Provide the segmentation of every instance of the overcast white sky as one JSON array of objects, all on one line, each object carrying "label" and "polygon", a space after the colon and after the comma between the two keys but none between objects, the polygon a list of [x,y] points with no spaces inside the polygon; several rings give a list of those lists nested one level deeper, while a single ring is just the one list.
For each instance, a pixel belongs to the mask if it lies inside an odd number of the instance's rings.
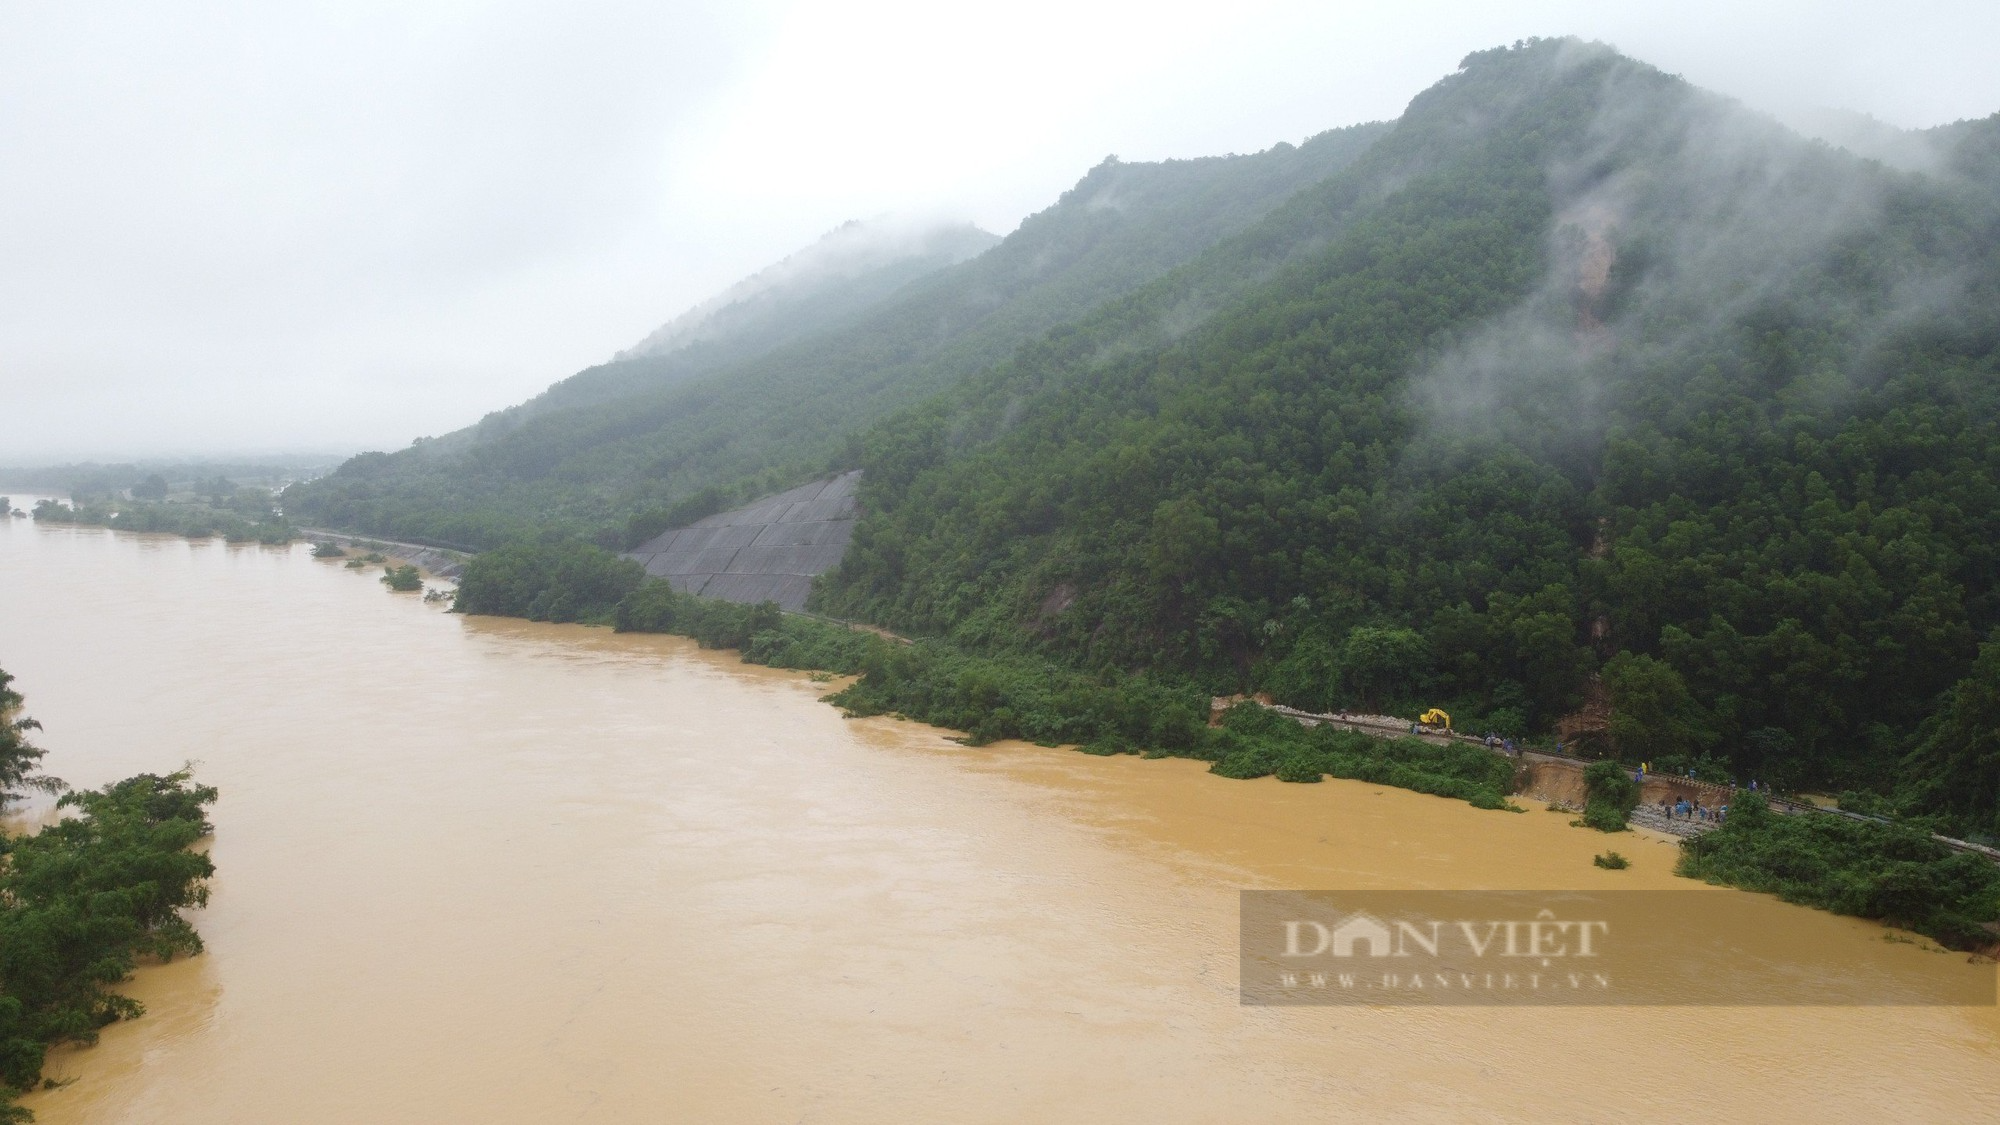
[{"label": "overcast white sky", "polygon": [[1350,3],[1015,0],[1009,4],[703,2],[125,2],[0,0],[0,465],[89,456],[391,448],[463,425],[631,344],[677,312],[851,218],[893,213],[967,217],[1003,235],[1110,152],[1129,160],[1253,151],[1340,125],[1392,116],[1468,52],[1532,35],[1582,34],[1764,108],[1849,107],[1910,127],[2000,111],[2000,4],[1570,0]]}]

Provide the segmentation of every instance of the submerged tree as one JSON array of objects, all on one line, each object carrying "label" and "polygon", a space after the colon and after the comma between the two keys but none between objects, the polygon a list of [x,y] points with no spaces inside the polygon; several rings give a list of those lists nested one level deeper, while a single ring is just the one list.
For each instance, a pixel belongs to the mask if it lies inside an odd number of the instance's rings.
[{"label": "submerged tree", "polygon": [[214,788],[194,784],[187,769],[164,776],[143,774],[97,790],[66,794],[60,804],[72,813],[33,836],[0,841],[0,1123],[31,1119],[11,1099],[39,1082],[48,1049],[60,1043],[93,1043],[101,1026],[143,1014],[142,1003],[112,991],[144,959],[166,960],[203,949],[199,936],[180,910],[205,905],[213,862],[191,846],[212,831],[205,812],[218,796]]},{"label": "submerged tree", "polygon": [[1640,785],[1627,771],[1625,767],[1614,761],[1598,761],[1587,766],[1583,774],[1587,795],[1583,823],[1604,832],[1626,831],[1628,817],[1640,801]]},{"label": "submerged tree", "polygon": [[384,573],[380,581],[392,591],[405,592],[415,591],[422,588],[422,580],[418,567],[408,564],[397,566],[385,566]]},{"label": "submerged tree", "polygon": [[14,677],[0,668],[0,806],[25,795],[23,790],[34,790],[51,793],[62,791],[66,786],[60,779],[39,773],[39,764],[45,752],[28,741],[25,732],[40,729],[40,723],[17,714],[23,701],[21,696],[9,687]]}]

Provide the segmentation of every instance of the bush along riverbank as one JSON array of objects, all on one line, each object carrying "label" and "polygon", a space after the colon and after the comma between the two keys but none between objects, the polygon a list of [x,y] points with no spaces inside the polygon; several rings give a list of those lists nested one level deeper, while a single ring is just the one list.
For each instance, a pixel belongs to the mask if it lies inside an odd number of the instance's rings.
[{"label": "bush along riverbank", "polygon": [[1381,784],[1464,800],[1479,808],[1521,810],[1506,799],[1513,787],[1514,769],[1512,761],[1482,748],[1454,742],[1440,746],[1415,737],[1385,738],[1327,726],[1309,727],[1253,703],[1240,703],[1225,713],[1220,729],[1212,734],[1205,749],[1222,752],[1211,771],[1226,777],[1274,776],[1283,781],[1317,783],[1327,776]]},{"label": "bush along riverbank", "polygon": [[558,539],[518,542],[471,556],[461,574],[453,608],[456,612],[505,616],[561,623],[611,624],[621,598],[638,589],[647,578],[641,565],[592,545]]},{"label": "bush along riverbank", "polygon": [[1718,829],[1684,841],[1676,873],[1708,882],[1777,895],[1787,901],[1843,914],[1878,920],[1919,932],[1952,949],[1969,950],[2000,945],[2000,932],[1991,925],[2000,919],[2000,867],[1979,856],[1951,849],[1918,828],[1895,823],[1822,815],[1781,815],[1772,811],[1759,793],[1739,792],[1733,799],[1727,821]]},{"label": "bush along riverbank", "polygon": [[1505,807],[1513,773],[1509,762],[1473,747],[1437,747],[1417,739],[1386,740],[1335,730],[1311,730],[1250,704],[1230,710],[1219,728],[1208,727],[1208,696],[1191,684],[1166,682],[1138,673],[1085,673],[1026,655],[976,654],[936,641],[899,642],[833,622],[781,612],[775,605],[746,605],[690,596],[659,580],[646,580],[637,565],[597,548],[576,543],[544,542],[508,546],[473,557],[461,579],[455,610],[545,620],[611,624],[621,632],[682,634],[709,648],[737,649],[748,664],[858,676],[857,681],[827,698],[851,716],[897,715],[964,732],[971,746],[1015,738],[1047,745],[1073,744],[1093,754],[1140,753],[1205,760],[1220,776],[1315,782],[1326,776],[1361,779],[1461,799],[1486,808]]},{"label": "bush along riverbank", "polygon": [[1211,763],[1211,773],[1239,779],[1273,776],[1288,782],[1317,782],[1326,776],[1364,780],[1468,801],[1480,808],[1507,808],[1513,773],[1511,762],[1473,746],[1436,746],[1417,738],[1385,739],[1328,728],[1309,728],[1251,703],[1228,710],[1218,727],[1207,726],[1208,697],[1192,685],[1169,684],[1143,675],[1107,672],[1092,676],[1030,657],[975,655],[935,641],[899,642],[832,622],[781,613],[775,605],[750,606],[693,597],[653,580],[628,593],[612,612],[617,630],[687,635],[706,647],[738,649],[747,663],[859,676],[854,683],[826,698],[852,717],[894,714],[963,732],[971,746],[1015,738],[1047,745],[1073,744],[1089,753],[1185,757]]},{"label": "bush along riverbank", "polygon": [[[201,938],[179,911],[205,904],[214,865],[190,847],[213,830],[206,813],[218,796],[216,789],[194,784],[187,769],[163,776],[142,774],[97,790],[66,793],[58,802],[70,815],[30,836],[0,839],[0,1124],[33,1120],[14,1100],[40,1083],[48,1049],[62,1043],[93,1043],[103,1025],[142,1014],[143,1005],[112,990],[142,962],[201,952]],[[7,689],[8,676],[0,671],[0,719],[8,733],[7,746],[19,751],[25,722],[12,715],[21,698]],[[0,786],[0,806],[26,788],[59,789],[53,779],[18,771]],[[31,764],[42,755],[31,749],[5,756]]]}]

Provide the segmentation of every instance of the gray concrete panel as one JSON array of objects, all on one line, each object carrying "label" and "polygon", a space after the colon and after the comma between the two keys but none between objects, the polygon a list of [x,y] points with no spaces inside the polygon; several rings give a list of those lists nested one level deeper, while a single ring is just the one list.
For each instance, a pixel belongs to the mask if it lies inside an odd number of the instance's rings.
[{"label": "gray concrete panel", "polygon": [[731,514],[727,526],[750,526],[761,525],[777,521],[793,502],[772,500],[766,500]]},{"label": "gray concrete panel", "polygon": [[631,557],[640,558],[652,556],[668,549],[676,538],[683,533],[679,528],[659,534],[644,542],[627,554]]},{"label": "gray concrete panel", "polygon": [[772,600],[785,609],[795,610],[802,609],[809,594],[811,578],[803,576],[779,575],[716,575],[703,591],[703,596],[751,604]]},{"label": "gray concrete panel", "polygon": [[678,590],[740,602],[773,601],[790,610],[802,609],[810,592],[812,577],[838,566],[851,540],[858,509],[854,496],[861,474],[855,471],[765,497],[742,508],[713,515],[686,527],[662,532],[628,555],[640,561],[648,574],[665,578]]},{"label": "gray concrete panel", "polygon": [[825,573],[838,566],[846,553],[847,547],[845,543],[796,548],[801,552],[797,573],[811,576]]},{"label": "gray concrete panel", "polygon": [[773,575],[810,573],[802,569],[806,559],[805,553],[814,549],[804,546],[767,546],[763,547],[748,547],[740,549],[725,572],[735,574],[769,574]]},{"label": "gray concrete panel", "polygon": [[777,600],[779,580],[785,576],[760,575],[716,575],[710,580],[704,595],[739,602],[753,603],[765,600]]},{"label": "gray concrete panel", "polygon": [[786,576],[776,585],[777,593],[772,599],[786,609],[796,612],[804,609],[811,593],[813,577],[809,576]]},{"label": "gray concrete panel", "polygon": [[713,576],[708,574],[679,574],[668,577],[669,584],[675,589],[683,592],[699,594],[702,588]]},{"label": "gray concrete panel", "polygon": [[737,552],[737,548],[704,549],[695,556],[693,563],[685,568],[687,573],[721,573],[728,570],[730,562]]},{"label": "gray concrete panel", "polygon": [[821,499],[808,502],[791,517],[794,522],[805,521],[814,522],[856,518],[858,511],[855,501],[850,497],[829,499]]},{"label": "gray concrete panel", "polygon": [[664,574],[706,572],[712,572],[720,568],[714,567],[703,567],[701,563],[704,553],[703,549],[696,547],[678,547],[655,556],[649,568],[653,573]]},{"label": "gray concrete panel", "polygon": [[815,524],[780,524],[765,525],[751,546],[761,547],[791,545],[809,539],[817,533]]},{"label": "gray concrete panel", "polygon": [[698,550],[711,545],[712,541],[727,529],[718,527],[691,527],[677,532],[665,550]]},{"label": "gray concrete panel", "polygon": [[853,496],[857,492],[862,474],[862,470],[852,470],[828,481],[817,498],[822,499],[835,499]]},{"label": "gray concrete panel", "polygon": [[826,481],[817,481],[796,487],[768,498],[771,503],[789,503],[811,499],[819,495],[825,489]]},{"label": "gray concrete panel", "polygon": [[851,522],[820,521],[822,522],[784,523],[766,525],[752,546],[815,545],[837,540],[851,533]]},{"label": "gray concrete panel", "polygon": [[707,549],[740,548],[750,546],[764,529],[766,524],[732,526],[716,529],[712,539],[704,545]]}]

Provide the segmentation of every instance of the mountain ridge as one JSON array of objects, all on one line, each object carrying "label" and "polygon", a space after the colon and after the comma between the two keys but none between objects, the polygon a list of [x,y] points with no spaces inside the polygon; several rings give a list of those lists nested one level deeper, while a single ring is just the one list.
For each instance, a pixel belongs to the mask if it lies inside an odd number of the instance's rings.
[{"label": "mountain ridge", "polygon": [[[773,324],[784,322],[800,334],[798,322],[805,321],[803,332],[834,318],[800,316],[796,305],[823,299],[813,282],[826,276],[837,280],[844,295],[857,309],[881,299],[869,289],[890,291],[933,271],[973,258],[1002,240],[970,223],[919,225],[849,220],[810,245],[736,283],[657,328],[633,346],[616,353],[613,362],[661,355],[730,333],[729,321],[749,317]],[[792,294],[800,288],[809,290],[801,297]]]},{"label": "mountain ridge", "polygon": [[520,528],[590,533],[619,546],[828,471],[864,469],[852,546],[810,604],[908,634],[1102,677],[1137,672],[1219,693],[1258,690],[1314,711],[1442,706],[1475,728],[1536,735],[1706,774],[1885,791],[1912,777],[1907,807],[1975,832],[2000,831],[2000,763],[1962,717],[1999,693],[2000,550],[2000,175],[2000,115],[1926,134],[1939,162],[1913,171],[1827,144],[1601,45],[1563,38],[1475,52],[1396,119],[1233,160],[1130,166],[1108,161],[988,253],[913,284],[879,312],[728,374],[534,421],[471,449],[457,477],[348,465],[319,494],[369,518],[443,521],[497,501],[563,513]]},{"label": "mountain ridge", "polygon": [[[565,527],[628,545],[664,528],[658,520],[691,497],[721,487],[735,500],[798,483],[840,456],[845,434],[992,362],[1051,328],[1191,257],[1363,150],[1381,127],[1356,126],[1248,155],[1134,165],[1109,159],[987,253],[913,282],[849,326],[776,348],[749,361],[685,373],[679,364],[701,350],[597,366],[538,396],[545,404],[572,394],[570,387],[617,387],[571,409],[512,408],[488,416],[470,430],[396,454],[363,454],[331,475],[288,494],[288,502],[312,519],[380,534],[422,535],[490,545],[539,526]],[[632,512],[648,513],[633,528],[616,528]]]}]

